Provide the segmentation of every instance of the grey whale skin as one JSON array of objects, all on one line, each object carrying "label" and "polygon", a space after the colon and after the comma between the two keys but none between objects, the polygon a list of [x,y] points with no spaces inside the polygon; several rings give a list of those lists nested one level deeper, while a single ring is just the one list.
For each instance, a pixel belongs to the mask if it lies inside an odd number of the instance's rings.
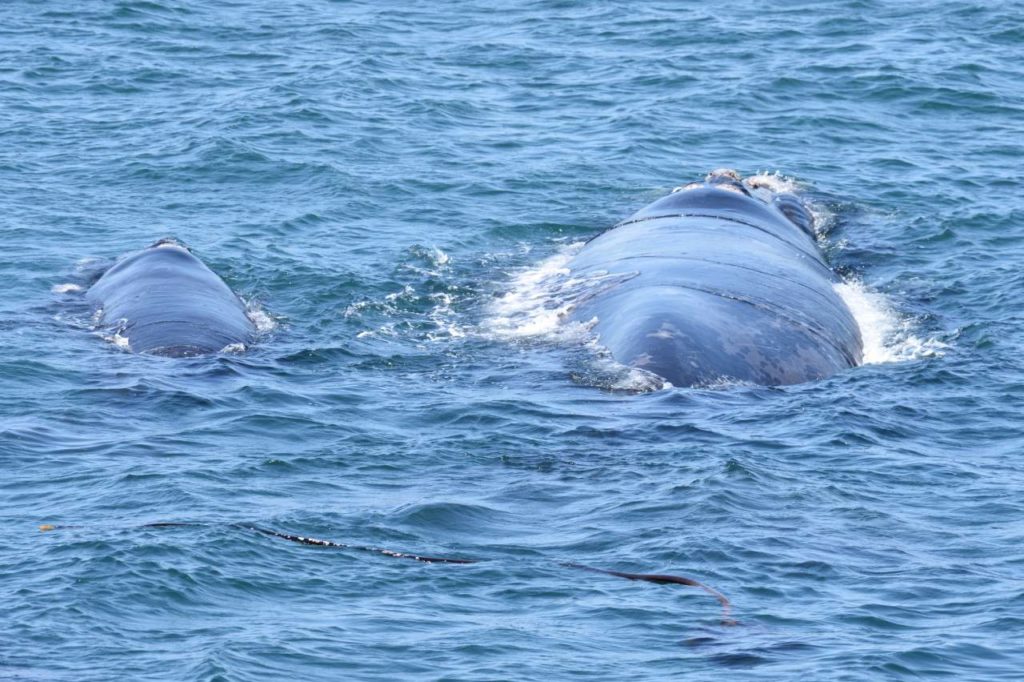
[{"label": "grey whale skin", "polygon": [[104,273],[86,292],[86,300],[100,312],[100,324],[126,338],[131,352],[177,357],[191,357],[215,353],[235,344],[249,345],[255,335],[255,327],[247,315],[244,304],[225,282],[187,249],[173,240],[162,240],[152,246],[124,257]]},{"label": "grey whale skin", "polygon": [[766,386],[787,385],[821,379],[862,362],[862,340],[856,319],[832,285],[840,281],[826,263],[813,237],[813,218],[799,197],[789,192],[772,192],[768,180],[754,176],[744,181],[733,171],[714,171],[701,183],[692,183],[648,205],[623,222],[590,240],[567,265],[574,276],[593,277],[597,285],[570,313],[570,320],[593,324],[600,342],[619,363],[648,370],[677,386],[704,386],[724,382],[741,382]]}]

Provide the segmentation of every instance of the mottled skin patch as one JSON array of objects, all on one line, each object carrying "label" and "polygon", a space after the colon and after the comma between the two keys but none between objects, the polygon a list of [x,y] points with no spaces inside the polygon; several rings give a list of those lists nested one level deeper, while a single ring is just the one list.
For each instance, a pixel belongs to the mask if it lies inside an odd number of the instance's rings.
[{"label": "mottled skin patch", "polygon": [[799,197],[781,189],[778,180],[743,179],[734,171],[722,169],[710,173],[703,183],[690,183],[644,208],[619,225],[592,239],[569,264],[569,269],[585,277],[600,273],[609,284],[583,297],[570,316],[577,321],[597,320],[593,328],[617,361],[650,371],[678,386],[701,386],[733,381],[763,385],[786,385],[821,379],[862,362],[862,343],[856,321],[832,285],[838,280],[825,261],[813,237],[813,218]]}]

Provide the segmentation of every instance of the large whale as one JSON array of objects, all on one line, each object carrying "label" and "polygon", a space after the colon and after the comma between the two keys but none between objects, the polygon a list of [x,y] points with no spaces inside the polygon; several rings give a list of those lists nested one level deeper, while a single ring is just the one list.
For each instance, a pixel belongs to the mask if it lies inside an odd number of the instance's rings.
[{"label": "large whale", "polygon": [[595,282],[592,290],[577,302],[570,319],[593,326],[599,341],[619,363],[649,371],[678,386],[706,386],[728,381],[770,386],[795,384],[824,378],[862,362],[862,340],[856,320],[834,287],[838,279],[826,262],[814,239],[814,218],[798,195],[785,191],[773,191],[771,179],[756,175],[743,180],[734,170],[719,170],[650,204],[621,223],[590,240],[567,265],[573,275]]},{"label": "large whale", "polygon": [[198,356],[230,349],[242,349],[252,342],[256,331],[243,303],[224,281],[186,248],[173,240],[166,239],[123,258],[103,274],[86,292],[86,298],[96,311],[98,324],[110,331],[133,352],[176,357]]}]

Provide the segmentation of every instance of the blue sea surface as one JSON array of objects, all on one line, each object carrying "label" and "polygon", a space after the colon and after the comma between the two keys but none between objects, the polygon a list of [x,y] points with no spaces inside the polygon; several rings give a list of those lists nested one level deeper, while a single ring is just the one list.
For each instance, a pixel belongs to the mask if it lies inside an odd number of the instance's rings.
[{"label": "blue sea surface", "polygon": [[[102,0],[36,2],[0,3],[0,672],[2,680],[789,680],[1024,680],[1024,6],[1017,2],[831,0],[824,2],[438,2]],[[869,363],[820,382],[787,387],[651,388],[562,324],[565,261],[583,241],[672,189],[720,166],[773,174],[804,187],[822,221],[821,242],[864,332]],[[261,336],[249,351],[185,360],[130,354],[94,323],[80,291],[118,257],[165,236],[182,240],[247,301]],[[464,565],[427,564],[351,549],[307,546],[243,530],[238,523],[358,545],[482,561]],[[676,574],[704,582],[732,600],[732,625],[712,596],[692,587],[635,582],[563,566],[566,561],[617,571]]]}]

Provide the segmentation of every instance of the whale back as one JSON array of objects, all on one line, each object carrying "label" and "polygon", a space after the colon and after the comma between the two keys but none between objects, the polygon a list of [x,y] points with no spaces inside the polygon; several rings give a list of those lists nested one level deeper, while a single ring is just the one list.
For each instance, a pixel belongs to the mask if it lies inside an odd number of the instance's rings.
[{"label": "whale back", "polygon": [[100,325],[113,329],[125,339],[133,352],[179,357],[215,353],[234,344],[250,344],[256,332],[242,302],[223,280],[185,248],[175,244],[162,243],[125,257],[113,266],[87,291],[86,298],[98,311]]},{"label": "whale back", "polygon": [[571,315],[575,321],[593,323],[600,342],[621,363],[650,371],[679,386],[707,385],[721,381],[737,381],[763,385],[787,385],[823,378],[861,362],[862,346],[858,324],[833,286],[838,280],[825,261],[806,224],[792,221],[776,204],[766,202],[737,191],[706,184],[695,189],[674,193],[645,207],[625,221],[589,241],[568,265],[574,274],[603,283],[578,302]]}]

